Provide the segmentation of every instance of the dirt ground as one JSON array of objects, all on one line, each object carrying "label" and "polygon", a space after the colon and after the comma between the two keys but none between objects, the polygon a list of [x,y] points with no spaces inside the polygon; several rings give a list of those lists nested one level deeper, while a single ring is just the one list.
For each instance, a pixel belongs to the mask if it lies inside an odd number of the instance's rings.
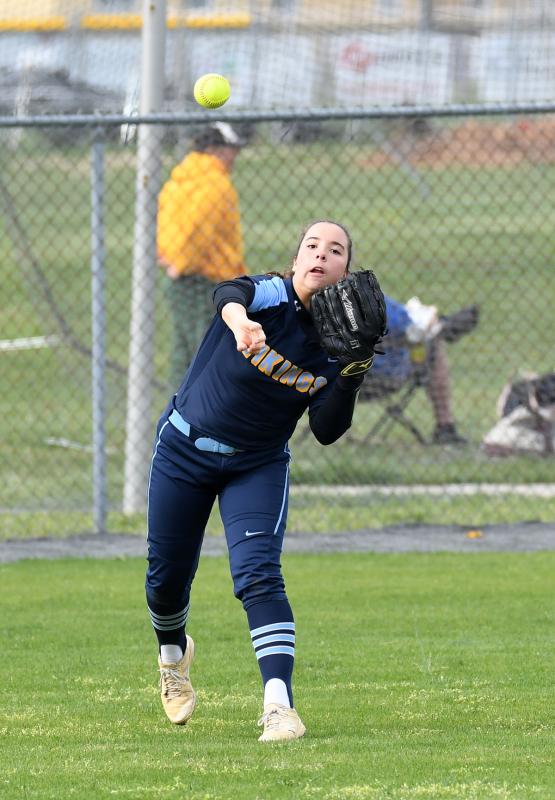
[{"label": "dirt ground", "polygon": [[[507,551],[520,552],[555,550],[555,524],[532,522],[513,524],[485,526],[478,530],[470,530],[465,526],[404,525],[327,534],[287,532],[284,549],[285,553],[352,552],[436,552],[441,551],[470,553]],[[14,562],[25,559],[93,558],[146,557],[146,540],[140,536],[109,534],[104,535],[84,534],[64,539],[47,539],[15,540],[0,542],[0,563]],[[211,537],[204,539],[203,556],[223,555],[226,551],[224,537]]]},{"label": "dirt ground", "polygon": [[425,167],[429,169],[442,169],[451,165],[472,166],[511,167],[522,163],[543,164],[555,162],[555,117],[521,117],[514,120],[490,122],[477,119],[469,120],[455,127],[437,128],[426,120],[413,120],[407,123],[393,123],[385,141],[385,146],[359,161],[361,168],[380,168],[387,164],[398,163],[399,157],[414,167]]}]

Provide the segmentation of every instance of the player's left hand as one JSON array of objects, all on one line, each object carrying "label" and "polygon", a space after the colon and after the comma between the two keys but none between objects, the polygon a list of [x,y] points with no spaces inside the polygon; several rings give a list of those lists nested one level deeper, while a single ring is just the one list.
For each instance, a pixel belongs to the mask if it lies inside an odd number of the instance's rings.
[{"label": "player's left hand", "polygon": [[338,359],[342,376],[362,375],[372,366],[376,346],[387,332],[385,299],[375,274],[370,270],[362,270],[349,274],[343,279],[318,291],[311,299],[311,311],[315,327],[319,333],[322,345],[327,352]]}]

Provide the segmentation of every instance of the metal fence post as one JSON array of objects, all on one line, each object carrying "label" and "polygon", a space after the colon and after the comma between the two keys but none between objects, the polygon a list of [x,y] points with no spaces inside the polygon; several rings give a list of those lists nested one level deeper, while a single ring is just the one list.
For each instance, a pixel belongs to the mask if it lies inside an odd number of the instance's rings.
[{"label": "metal fence post", "polygon": [[91,302],[92,324],[92,429],[93,465],[93,521],[95,534],[106,532],[107,492],[106,440],[105,431],[106,407],[105,372],[106,360],[105,338],[106,326],[105,297],[104,201],[104,131],[98,128],[94,133],[91,156]]},{"label": "metal fence post", "polygon": [[[142,511],[145,506],[152,437],[152,393],[154,374],[155,291],[156,283],[156,214],[160,172],[160,151],[161,131],[158,126],[139,125],[138,133],[136,216],[133,264],[127,405],[123,510],[127,514]],[[145,0],[143,7],[143,52],[141,102],[141,114],[147,114],[160,109],[163,99],[166,11],[165,2],[152,3]]]}]

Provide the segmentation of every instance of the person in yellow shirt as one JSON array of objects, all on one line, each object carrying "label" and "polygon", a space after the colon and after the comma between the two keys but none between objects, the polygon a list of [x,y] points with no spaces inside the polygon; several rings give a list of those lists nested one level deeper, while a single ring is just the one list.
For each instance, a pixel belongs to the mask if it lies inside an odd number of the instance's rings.
[{"label": "person in yellow shirt", "polygon": [[158,262],[166,272],[165,293],[169,308],[172,326],[170,365],[170,382],[174,389],[180,384],[205,330],[213,316],[212,291],[217,283],[247,274],[240,218],[239,198],[231,179],[231,174],[236,158],[247,142],[229,123],[217,122],[208,126],[194,138],[192,151],[172,170],[169,180],[163,185],[158,201],[157,242]]}]

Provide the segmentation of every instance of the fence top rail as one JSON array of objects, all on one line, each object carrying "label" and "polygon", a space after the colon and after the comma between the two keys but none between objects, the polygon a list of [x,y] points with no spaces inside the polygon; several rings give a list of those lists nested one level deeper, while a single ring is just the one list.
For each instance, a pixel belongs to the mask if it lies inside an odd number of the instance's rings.
[{"label": "fence top rail", "polygon": [[74,126],[103,128],[128,124],[153,124],[184,125],[203,124],[216,121],[239,122],[308,121],[356,119],[373,119],[419,117],[441,117],[538,114],[555,112],[555,102],[538,102],[519,104],[457,104],[446,106],[426,106],[416,105],[363,108],[322,108],[276,111],[190,112],[179,113],[167,112],[152,114],[126,114],[42,115],[21,117],[13,116],[0,116],[0,128]]}]

